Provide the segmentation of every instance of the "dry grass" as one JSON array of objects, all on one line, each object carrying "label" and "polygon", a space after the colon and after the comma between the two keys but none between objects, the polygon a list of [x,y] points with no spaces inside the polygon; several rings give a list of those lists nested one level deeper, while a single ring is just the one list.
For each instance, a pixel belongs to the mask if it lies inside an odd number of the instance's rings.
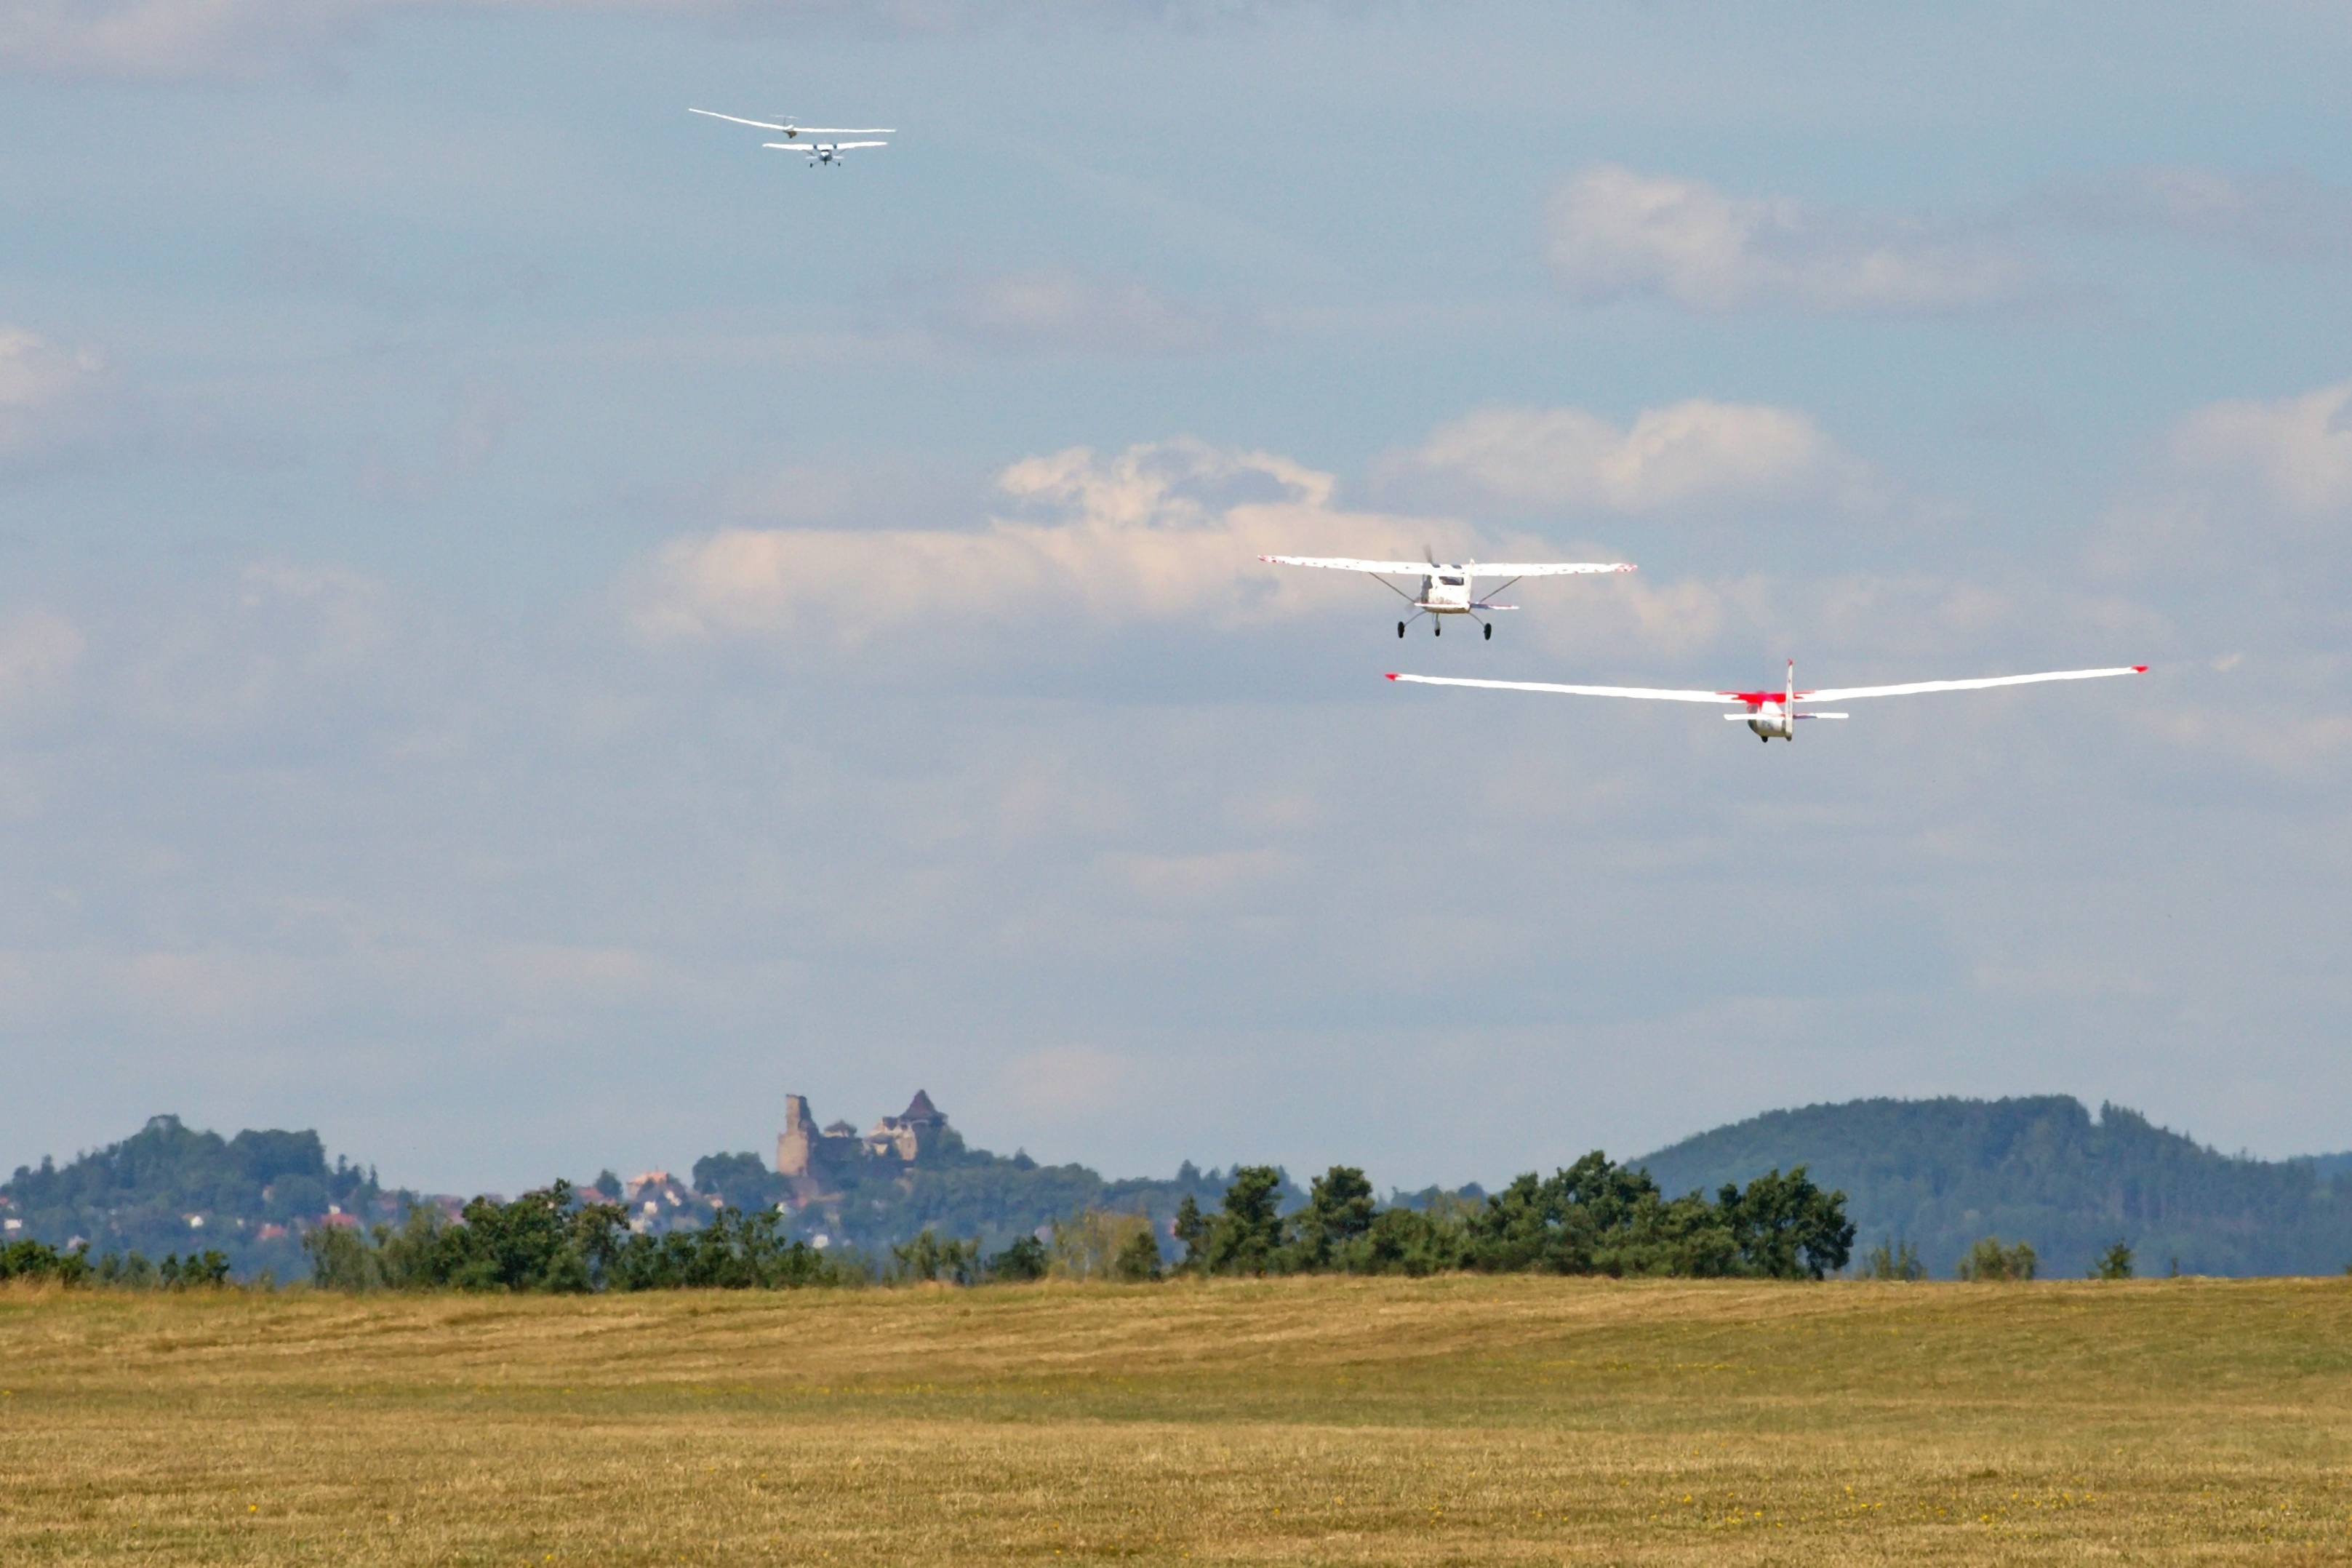
[{"label": "dry grass", "polygon": [[638,1297],[588,1300],[0,1294],[0,1563],[709,1563],[1066,1560],[1423,1563],[2338,1562],[2352,1560],[2352,1282],[2323,1280],[2000,1286],[1622,1283],[1509,1279]]}]

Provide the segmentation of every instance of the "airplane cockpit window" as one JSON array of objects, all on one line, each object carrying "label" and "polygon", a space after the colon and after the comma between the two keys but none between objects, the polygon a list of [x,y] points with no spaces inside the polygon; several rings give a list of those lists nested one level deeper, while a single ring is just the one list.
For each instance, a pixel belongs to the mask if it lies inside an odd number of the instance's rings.
[{"label": "airplane cockpit window", "polygon": [[1442,584],[1451,586],[1458,586],[1465,585],[1465,578],[1459,576],[1446,576],[1441,575],[1439,581]]}]

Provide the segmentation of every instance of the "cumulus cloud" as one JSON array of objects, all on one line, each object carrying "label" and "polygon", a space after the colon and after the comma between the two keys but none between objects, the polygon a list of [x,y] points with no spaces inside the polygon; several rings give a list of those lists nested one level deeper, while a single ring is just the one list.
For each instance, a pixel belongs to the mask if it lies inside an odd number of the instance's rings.
[{"label": "cumulus cloud", "polygon": [[998,489],[1018,516],[998,516],[978,530],[729,529],[673,542],[659,552],[638,593],[633,618],[640,632],[657,640],[790,634],[812,624],[831,626],[849,644],[909,623],[1025,623],[1045,615],[1099,624],[1204,616],[1221,624],[1294,612],[1320,598],[1314,574],[1273,574],[1255,561],[1259,553],[1297,552],[1416,558],[1425,543],[1467,548],[1473,538],[1461,525],[1348,510],[1335,504],[1335,478],[1271,453],[1234,451],[1184,440],[1136,446],[1109,458],[1082,447],[1014,463],[999,476]]},{"label": "cumulus cloud", "polygon": [[109,382],[104,363],[93,351],[64,351],[21,329],[0,325],[0,478],[15,477],[38,467],[93,435]]},{"label": "cumulus cloud", "polygon": [[2242,175],[2193,166],[2147,166],[2059,187],[2043,199],[2043,210],[2055,220],[2092,229],[2153,234],[2240,250],[2264,260],[2310,262],[2352,260],[2352,195],[2290,170]]},{"label": "cumulus cloud", "polygon": [[2352,510],[2352,380],[2289,398],[2273,401],[2228,401],[2200,409],[2176,425],[2167,442],[2171,458],[2189,474],[2244,481],[2276,511],[2298,521],[2338,519]]},{"label": "cumulus cloud", "polygon": [[1419,447],[1383,465],[1390,482],[1452,479],[1497,501],[1642,514],[1700,504],[1817,492],[1852,465],[1804,413],[1771,406],[1694,399],[1643,412],[1627,426],[1582,409],[1506,407],[1484,409],[1440,427]]},{"label": "cumulus cloud", "polygon": [[1138,280],[1110,282],[1064,272],[1040,271],[976,279],[955,279],[915,287],[903,303],[917,321],[941,338],[994,353],[1076,353],[1146,356],[1201,353],[1223,346],[1244,334],[1252,323],[1244,311],[1204,308]]},{"label": "cumulus cloud", "polygon": [[1556,191],[1549,216],[1547,252],[1557,277],[1572,296],[1591,303],[1647,297],[1705,314],[1755,310],[1827,314],[1937,315],[2015,307],[2045,290],[2037,259],[2000,232],[1882,213],[1830,210],[1790,200],[1733,197],[1703,182],[1644,174],[1620,166],[1600,165],[1583,170]]},{"label": "cumulus cloud", "polygon": [[1136,18],[1191,24],[1268,8],[1251,0],[0,0],[0,75],[149,81],[257,81],[323,61],[333,47],[362,37],[374,20],[397,14],[488,11],[614,13],[638,12],[699,18],[735,29],[827,22],[898,33],[932,32],[1005,22],[1034,23],[1067,17]]},{"label": "cumulus cloud", "polygon": [[39,701],[58,689],[78,666],[87,649],[84,636],[74,621],[53,610],[38,605],[21,609],[0,620],[0,712],[13,711]]},{"label": "cumulus cloud", "polygon": [[2257,643],[2274,656],[2298,635],[2340,638],[2346,625],[2346,594],[2352,586],[2352,391],[2349,380],[2279,399],[2229,400],[2194,409],[2162,433],[2147,475],[2112,503],[2089,552],[2090,564],[2118,580],[2165,580],[2175,609],[2193,603],[2197,622],[2234,641]]}]

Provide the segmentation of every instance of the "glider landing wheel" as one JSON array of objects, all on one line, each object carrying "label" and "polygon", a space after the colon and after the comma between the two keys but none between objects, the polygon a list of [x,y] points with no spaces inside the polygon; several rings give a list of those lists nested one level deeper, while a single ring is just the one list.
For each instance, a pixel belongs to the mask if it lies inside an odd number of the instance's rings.
[{"label": "glider landing wheel", "polygon": [[1483,634],[1486,640],[1491,640],[1492,633],[1492,625],[1488,624],[1485,626]]}]

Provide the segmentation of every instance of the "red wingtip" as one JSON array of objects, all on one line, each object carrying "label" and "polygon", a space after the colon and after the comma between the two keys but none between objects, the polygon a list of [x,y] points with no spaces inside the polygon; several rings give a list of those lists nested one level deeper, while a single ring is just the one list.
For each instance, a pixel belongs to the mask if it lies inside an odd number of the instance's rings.
[{"label": "red wingtip", "polygon": [[2142,665],[2132,667],[2134,673],[2146,673],[2149,667]]},{"label": "red wingtip", "polygon": [[1394,672],[1385,674],[1385,678],[1392,681],[1397,680],[1399,677],[1398,673]]}]

